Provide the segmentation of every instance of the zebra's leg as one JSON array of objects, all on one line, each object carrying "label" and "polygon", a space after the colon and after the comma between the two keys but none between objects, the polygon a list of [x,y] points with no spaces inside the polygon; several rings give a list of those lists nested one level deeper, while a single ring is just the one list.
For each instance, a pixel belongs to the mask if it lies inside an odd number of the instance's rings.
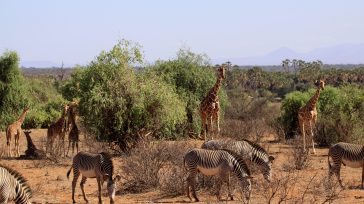
[{"label": "zebra's leg", "polygon": [[88,200],[85,194],[84,189],[84,184],[86,183],[87,177],[83,176],[81,180],[80,185],[83,196],[86,203],[88,203]]},{"label": "zebra's leg", "polygon": [[[80,174],[78,170],[79,169],[73,168],[74,175],[72,183],[72,197],[73,203],[76,203],[75,198],[74,200],[75,188],[76,184],[79,176]],[[83,183],[81,186],[81,189],[83,193]],[[81,182],[82,183],[82,180]]]},{"label": "zebra's leg", "polygon": [[333,169],[333,170],[336,176],[341,187],[344,189],[344,184],[343,186],[342,181],[340,177],[341,177],[340,174],[341,166],[340,162],[338,165],[334,164],[335,165]]},{"label": "zebra's leg", "polygon": [[197,197],[196,192],[196,188],[195,190],[196,184],[196,172],[197,174],[196,170],[192,170],[189,174],[187,180],[187,195],[192,202],[192,198],[190,196],[189,187],[191,187],[192,195],[196,202],[200,201],[199,200]]},{"label": "zebra's leg", "polygon": [[233,200],[234,200],[233,197],[233,193],[232,195],[230,186],[231,182],[231,175],[229,171],[228,177],[227,180],[228,178],[227,182],[228,192],[228,199]]},{"label": "zebra's leg", "polygon": [[101,186],[102,181],[103,183],[103,178],[97,177],[98,191],[99,204],[102,204],[101,193],[101,189],[102,191]]}]

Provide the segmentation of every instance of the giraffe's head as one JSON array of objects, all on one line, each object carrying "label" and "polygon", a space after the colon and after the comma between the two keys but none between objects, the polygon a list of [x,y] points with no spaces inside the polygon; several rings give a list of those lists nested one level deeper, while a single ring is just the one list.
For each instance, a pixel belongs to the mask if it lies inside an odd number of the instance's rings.
[{"label": "giraffe's head", "polygon": [[225,78],[225,68],[226,70],[225,65],[221,65],[217,70],[217,77],[223,79]]},{"label": "giraffe's head", "polygon": [[325,82],[322,80],[317,80],[315,83],[316,87],[317,86],[322,90],[324,90]]},{"label": "giraffe's head", "polygon": [[68,104],[64,104],[63,107],[63,114],[66,115],[69,109],[69,105]]}]

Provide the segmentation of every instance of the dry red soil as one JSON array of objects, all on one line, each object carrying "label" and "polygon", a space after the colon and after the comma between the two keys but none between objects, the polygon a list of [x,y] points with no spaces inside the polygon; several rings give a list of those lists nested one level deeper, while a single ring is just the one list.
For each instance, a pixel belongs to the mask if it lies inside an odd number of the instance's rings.
[{"label": "dry red soil", "polygon": [[[71,157],[62,159],[60,163],[56,164],[42,160],[35,161],[29,160],[4,159],[4,152],[6,144],[6,138],[4,132],[0,132],[0,136],[1,140],[0,144],[2,157],[1,164],[10,166],[23,174],[27,179],[34,193],[32,200],[35,203],[71,203],[71,183],[72,175],[69,181],[66,176],[66,173],[70,167],[72,161]],[[362,169],[354,169],[347,167],[342,167],[341,174],[346,189],[340,193],[339,198],[334,201],[334,203],[364,203],[364,190],[360,189]],[[186,203],[190,202],[186,195],[174,197],[169,196],[158,190],[152,190],[145,193],[135,194],[126,193],[121,190],[117,192],[116,203]],[[328,171],[327,156],[328,148],[322,149],[317,149],[317,154],[311,156],[311,164],[307,169],[300,171],[302,178],[297,181],[304,183],[309,181],[316,174],[316,178],[320,179],[327,175]],[[289,161],[292,146],[279,143],[266,143],[263,144],[276,159],[274,165],[274,174],[278,174]],[[84,187],[90,203],[97,203],[97,187],[95,179],[89,179]],[[198,195],[202,203],[217,203],[216,197],[209,191],[201,190],[198,191]],[[46,134],[46,130],[32,130],[31,135],[36,145],[40,145],[40,142],[45,140]],[[251,203],[267,203],[261,193],[253,190],[253,194],[251,199]],[[76,189],[76,200],[80,203],[84,203],[78,183]],[[20,148],[21,152],[26,151],[26,143],[25,136],[21,135]],[[122,158],[114,158],[117,167],[123,163]],[[104,203],[110,203],[104,189],[103,199]],[[292,193],[299,195],[303,189],[298,187]],[[263,179],[261,174],[255,174],[255,179]],[[223,203],[239,203],[242,201],[226,201]],[[320,203],[326,196],[322,194],[322,199],[314,202]],[[196,141],[196,146],[200,145],[202,141]],[[115,169],[118,173],[122,174],[121,169]],[[308,199],[303,203],[308,203],[313,202]],[[285,203],[291,203],[294,201],[288,201]],[[271,202],[276,204],[276,201]]]}]

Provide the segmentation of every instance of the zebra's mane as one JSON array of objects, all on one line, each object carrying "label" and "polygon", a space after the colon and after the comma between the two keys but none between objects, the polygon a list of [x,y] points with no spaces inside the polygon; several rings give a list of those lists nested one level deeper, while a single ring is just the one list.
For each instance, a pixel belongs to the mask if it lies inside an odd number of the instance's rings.
[{"label": "zebra's mane", "polygon": [[263,152],[268,155],[269,155],[267,151],[262,147],[256,143],[253,142],[246,139],[244,139],[242,140],[248,143],[255,149],[259,151]]},{"label": "zebra's mane", "polygon": [[220,149],[227,152],[235,158],[240,166],[241,166],[248,175],[249,177],[251,174],[250,170],[248,166],[242,157],[235,153],[235,152],[228,149]]},{"label": "zebra's mane", "polygon": [[28,183],[27,184],[27,179],[19,172],[12,168],[4,165],[2,164],[0,164],[0,167],[6,169],[19,183],[20,184],[24,187],[24,190],[29,197],[30,199],[32,196],[32,191]]},{"label": "zebra's mane", "polygon": [[[104,160],[104,162],[112,164],[111,165],[111,173],[113,173],[114,165],[113,167],[112,155],[106,152],[102,152],[98,154],[102,155],[102,157]],[[111,179],[111,177],[113,175],[109,175]]]}]

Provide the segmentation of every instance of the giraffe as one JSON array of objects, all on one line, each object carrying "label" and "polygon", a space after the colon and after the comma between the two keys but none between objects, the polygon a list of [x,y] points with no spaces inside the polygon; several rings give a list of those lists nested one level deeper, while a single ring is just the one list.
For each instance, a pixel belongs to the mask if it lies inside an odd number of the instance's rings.
[{"label": "giraffe", "polygon": [[213,130],[213,121],[215,121],[217,126],[217,131],[218,135],[220,133],[219,118],[219,112],[220,108],[218,92],[220,88],[222,80],[225,78],[225,66],[223,65],[217,69],[217,79],[215,84],[204,99],[202,101],[200,105],[201,127],[201,132],[204,136],[204,140],[206,141],[206,135],[208,130],[214,131]]},{"label": "giraffe", "polygon": [[6,130],[7,146],[7,156],[10,157],[12,156],[10,144],[12,136],[13,138],[14,136],[15,148],[15,156],[19,157],[20,156],[19,151],[19,138],[22,131],[21,126],[29,110],[29,108],[25,107],[20,117],[14,122],[8,126]]},{"label": "giraffe", "polygon": [[79,131],[79,130],[76,123],[76,109],[79,103],[73,102],[69,104],[69,113],[68,115],[69,119],[69,123],[71,127],[69,134],[68,140],[69,142],[67,153],[67,157],[68,155],[69,149],[72,142],[72,154],[74,154],[74,148],[76,145],[76,150],[78,154]]},{"label": "giraffe", "polygon": [[58,136],[62,143],[61,145],[63,149],[64,153],[64,157],[65,155],[65,148],[64,141],[66,133],[68,130],[68,125],[67,118],[66,118],[69,113],[68,112],[69,107],[66,103],[63,107],[63,111],[61,117],[54,123],[49,126],[47,133],[47,143],[46,152],[54,153],[53,152],[53,144],[56,137]]},{"label": "giraffe", "polygon": [[314,155],[316,152],[314,146],[313,127],[315,124],[317,120],[317,114],[316,105],[320,95],[320,91],[325,89],[324,88],[325,84],[323,80],[318,80],[320,81],[316,81],[316,85],[318,85],[317,91],[316,92],[312,98],[308,101],[306,105],[300,108],[298,114],[298,118],[300,130],[301,133],[303,138],[303,147],[305,152],[306,150],[306,128],[307,126],[311,133],[311,139],[312,143],[313,153]]}]

